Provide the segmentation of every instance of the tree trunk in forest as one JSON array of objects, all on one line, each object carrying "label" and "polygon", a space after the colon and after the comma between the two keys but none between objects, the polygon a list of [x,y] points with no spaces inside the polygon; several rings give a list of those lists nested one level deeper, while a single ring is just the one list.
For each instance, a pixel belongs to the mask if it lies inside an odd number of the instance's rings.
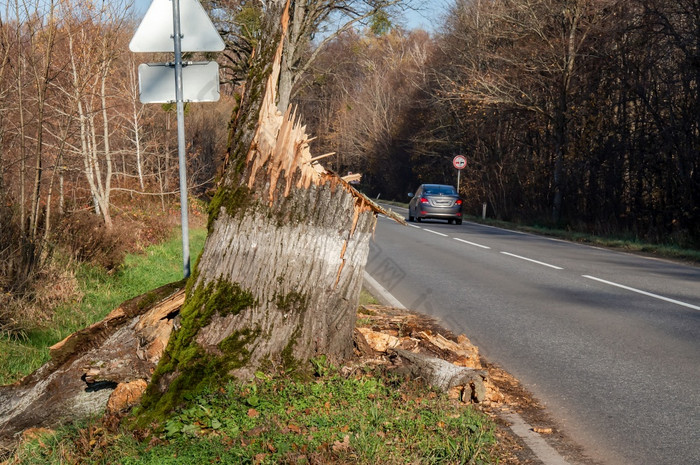
[{"label": "tree trunk in forest", "polygon": [[241,106],[234,118],[224,176],[210,206],[209,233],[205,247],[188,284],[187,299],[181,313],[182,326],[173,336],[155,373],[143,402],[145,418],[153,417],[176,406],[184,392],[197,389],[229,377],[248,378],[258,370],[291,370],[313,357],[323,354],[336,361],[344,360],[352,354],[352,335],[370,239],[379,209],[336,175],[326,172],[310,155],[305,129],[290,109],[283,115],[277,110],[276,101],[284,39],[289,19],[289,1],[267,17],[266,32],[260,36],[268,38],[256,52]]}]

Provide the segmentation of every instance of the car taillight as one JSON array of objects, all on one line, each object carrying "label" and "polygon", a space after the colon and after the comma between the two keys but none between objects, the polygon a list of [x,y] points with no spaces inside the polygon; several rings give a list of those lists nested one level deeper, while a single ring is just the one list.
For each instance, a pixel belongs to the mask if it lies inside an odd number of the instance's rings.
[{"label": "car taillight", "polygon": [[459,199],[455,201],[456,205],[462,205],[463,201],[460,199]]},{"label": "car taillight", "polygon": [[427,198],[423,197],[421,197],[420,202],[423,204],[428,204],[429,202],[429,200]]}]

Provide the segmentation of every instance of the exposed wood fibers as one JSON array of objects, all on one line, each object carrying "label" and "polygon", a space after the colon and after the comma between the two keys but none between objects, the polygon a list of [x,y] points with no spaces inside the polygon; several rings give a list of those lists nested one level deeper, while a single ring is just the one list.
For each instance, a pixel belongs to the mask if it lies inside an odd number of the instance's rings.
[{"label": "exposed wood fibers", "polygon": [[353,221],[345,245],[341,253],[341,258],[336,285],[339,281],[345,262],[345,253],[348,241],[352,238],[361,215],[368,211],[387,214],[383,209],[366,198],[345,181],[333,173],[327,171],[317,161],[333,154],[327,154],[312,158],[309,146],[310,139],[306,133],[306,126],[302,125],[295,109],[290,105],[283,115],[276,107],[277,91],[276,84],[279,80],[284,39],[288,31],[289,0],[282,18],[282,37],[276,50],[271,73],[266,82],[266,89],[261,108],[258,125],[247,158],[250,169],[248,187],[253,190],[258,172],[265,167],[269,182],[268,201],[271,207],[275,200],[275,193],[280,176],[285,180],[284,197],[290,194],[294,175],[299,172],[295,188],[307,189],[313,184],[318,186],[330,181],[330,187],[333,192],[339,184],[355,198]]}]

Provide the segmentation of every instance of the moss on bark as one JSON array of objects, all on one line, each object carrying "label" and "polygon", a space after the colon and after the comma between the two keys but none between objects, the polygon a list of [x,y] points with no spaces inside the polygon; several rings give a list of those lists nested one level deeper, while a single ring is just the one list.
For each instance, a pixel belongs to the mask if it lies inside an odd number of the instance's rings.
[{"label": "moss on bark", "polygon": [[282,366],[283,370],[288,373],[297,371],[299,367],[299,361],[294,357],[293,352],[298,338],[301,333],[300,327],[297,327],[294,331],[287,344],[280,354],[281,358]]},{"label": "moss on bark", "polygon": [[309,297],[305,294],[295,291],[293,291],[285,295],[276,295],[275,304],[278,309],[286,313],[290,312],[303,314],[308,307]]},{"label": "moss on bark", "polygon": [[240,185],[235,187],[222,187],[216,193],[209,204],[208,209],[208,229],[209,233],[214,223],[218,218],[221,210],[223,208],[230,217],[234,217],[237,214],[242,214],[254,203],[249,189],[246,186]]},{"label": "moss on bark", "polygon": [[[181,327],[172,336],[164,354],[153,375],[138,415],[140,424],[144,425],[154,421],[159,422],[182,401],[186,394],[195,394],[207,387],[223,382],[231,370],[245,366],[249,359],[249,352],[245,349],[261,332],[256,329],[244,329],[235,332],[219,343],[220,355],[207,352],[196,342],[196,337],[200,330],[208,325],[215,314],[222,316],[235,315],[247,308],[257,305],[257,301],[250,292],[241,288],[237,283],[230,283],[224,280],[218,280],[194,289],[181,311]],[[163,383],[167,385],[164,393],[160,388]]]}]

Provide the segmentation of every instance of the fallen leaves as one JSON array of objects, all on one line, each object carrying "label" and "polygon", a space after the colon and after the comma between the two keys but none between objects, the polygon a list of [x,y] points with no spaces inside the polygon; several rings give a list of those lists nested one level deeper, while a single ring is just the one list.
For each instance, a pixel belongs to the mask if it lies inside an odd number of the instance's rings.
[{"label": "fallen leaves", "polygon": [[347,451],[350,449],[350,437],[349,435],[345,435],[343,441],[335,441],[332,446],[332,451],[336,453]]},{"label": "fallen leaves", "polygon": [[287,427],[290,431],[295,433],[297,434],[301,434],[302,430],[302,428],[294,424],[292,424],[290,423]]}]

